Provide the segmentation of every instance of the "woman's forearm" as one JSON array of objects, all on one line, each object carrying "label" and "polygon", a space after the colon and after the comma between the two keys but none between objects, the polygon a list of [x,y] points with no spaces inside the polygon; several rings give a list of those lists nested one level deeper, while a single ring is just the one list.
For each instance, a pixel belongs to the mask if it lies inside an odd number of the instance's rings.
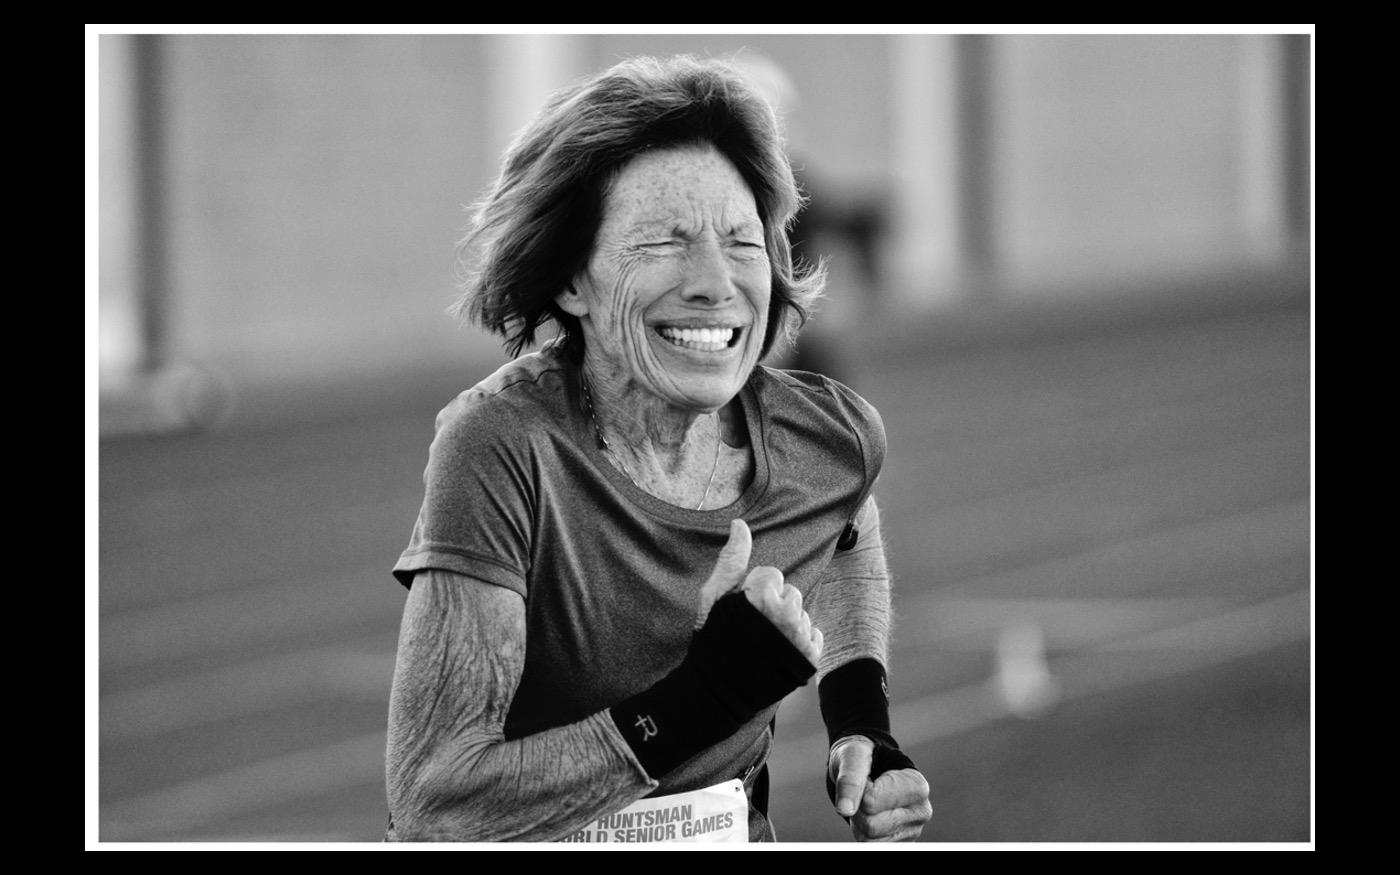
[{"label": "woman's forearm", "polygon": [[655,788],[607,713],[508,742],[502,729],[525,662],[525,620],[523,599],[513,592],[451,572],[429,571],[416,576],[405,609],[391,700],[387,757],[388,795],[397,838],[404,840],[498,841],[513,840],[551,841],[568,835],[597,817],[621,809]]}]

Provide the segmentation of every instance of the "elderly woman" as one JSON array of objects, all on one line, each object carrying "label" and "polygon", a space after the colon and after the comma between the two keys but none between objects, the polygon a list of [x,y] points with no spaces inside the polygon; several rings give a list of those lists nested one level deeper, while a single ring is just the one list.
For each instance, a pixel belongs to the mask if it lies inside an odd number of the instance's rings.
[{"label": "elderly woman", "polygon": [[[391,700],[387,760],[391,840],[650,840],[725,835],[757,841],[775,837],[767,815],[767,761],[778,702],[815,675],[831,742],[827,776],[833,803],[861,840],[915,839],[930,815],[927,784],[891,738],[884,684],[890,595],[876,507],[868,497],[886,446],[878,414],[851,390],[818,375],[761,368],[758,361],[803,318],[822,276],[794,270],[785,228],[801,204],[772,111],[726,67],[685,59],[629,61],[555,96],[509,150],[500,179],[481,207],[465,247],[473,267],[462,308],[505,338],[516,359],[454,401],[438,415],[420,518],[393,573],[408,589]],[[541,352],[520,356],[548,320],[559,336]],[[714,816],[695,814],[718,798]]]}]

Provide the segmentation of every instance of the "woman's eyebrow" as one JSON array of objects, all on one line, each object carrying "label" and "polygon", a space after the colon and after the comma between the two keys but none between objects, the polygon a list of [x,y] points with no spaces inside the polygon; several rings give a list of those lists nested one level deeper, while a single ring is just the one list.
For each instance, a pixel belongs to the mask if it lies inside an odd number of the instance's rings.
[{"label": "woman's eyebrow", "polygon": [[659,218],[655,219],[642,219],[631,224],[628,228],[628,233],[634,235],[658,234],[663,235],[679,235],[684,233],[680,223],[672,218]]},{"label": "woman's eyebrow", "polygon": [[[629,226],[626,233],[630,236],[658,235],[687,238],[694,236],[698,231],[685,222],[674,218],[640,219]],[[751,235],[763,236],[763,226],[760,221],[742,220],[731,224],[721,224],[720,233],[727,237]]]}]

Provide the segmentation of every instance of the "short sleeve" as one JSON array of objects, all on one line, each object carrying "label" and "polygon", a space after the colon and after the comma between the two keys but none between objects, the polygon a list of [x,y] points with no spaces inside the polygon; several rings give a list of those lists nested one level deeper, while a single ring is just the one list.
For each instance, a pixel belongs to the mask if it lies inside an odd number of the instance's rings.
[{"label": "short sleeve", "polygon": [[882,419],[874,406],[848,387],[828,378],[823,378],[824,386],[834,400],[841,415],[850,428],[859,446],[865,468],[865,488],[852,507],[852,518],[861,511],[882,469],[887,450],[886,435]]},{"label": "short sleeve", "polygon": [[439,414],[424,479],[424,500],[408,544],[392,570],[397,581],[409,587],[415,573],[431,568],[460,573],[525,595],[530,563],[534,492],[529,434],[512,405],[493,396],[474,390],[463,394]]}]

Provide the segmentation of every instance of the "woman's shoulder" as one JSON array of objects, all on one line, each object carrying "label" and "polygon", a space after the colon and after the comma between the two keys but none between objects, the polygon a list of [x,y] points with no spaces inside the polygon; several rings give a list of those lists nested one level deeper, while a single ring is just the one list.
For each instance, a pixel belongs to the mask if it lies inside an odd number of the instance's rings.
[{"label": "woman's shoulder", "polygon": [[523,356],[505,364],[484,379],[459,394],[437,414],[435,429],[438,435],[467,433],[477,437],[490,434],[522,436],[530,427],[562,421],[567,400],[567,363],[559,356],[544,352]]},{"label": "woman's shoulder", "polygon": [[885,424],[875,407],[848,386],[823,375],[805,371],[782,371],[775,368],[761,368],[755,386],[764,417],[775,430],[802,439],[814,464],[816,459],[831,458],[839,466],[857,465],[864,470],[867,483],[873,482],[886,460]]},{"label": "woman's shoulder", "polygon": [[758,392],[767,409],[788,408],[782,412],[799,413],[840,422],[859,434],[878,435],[882,444],[884,439],[884,425],[878,410],[869,402],[849,387],[824,375],[807,371],[785,370],[763,367]]}]

